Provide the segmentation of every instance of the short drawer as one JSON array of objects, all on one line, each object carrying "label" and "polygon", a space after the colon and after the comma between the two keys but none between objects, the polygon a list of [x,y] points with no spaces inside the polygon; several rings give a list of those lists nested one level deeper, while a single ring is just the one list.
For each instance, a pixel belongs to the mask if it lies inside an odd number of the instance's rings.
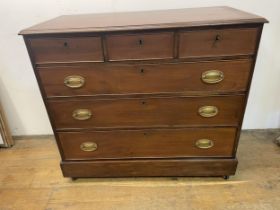
[{"label": "short drawer", "polygon": [[101,37],[74,37],[70,38],[67,37],[63,38],[33,38],[29,40],[30,42],[31,49],[33,53],[36,63],[52,63],[61,62],[90,61],[94,61],[98,62],[103,61],[103,55],[101,41]]},{"label": "short drawer", "polygon": [[143,60],[150,59],[161,59],[172,58],[174,49],[173,48],[173,40],[174,32],[164,32],[162,33],[140,33],[130,34],[106,35],[106,41],[108,56],[109,60],[113,61],[114,60],[138,60],[145,59]]},{"label": "short drawer", "polygon": [[252,62],[251,60],[238,60],[234,61],[227,61],[188,63],[132,65],[124,64],[103,64],[72,66],[64,66],[37,68],[42,86],[45,92],[48,97],[63,96],[91,95],[114,94],[148,94],[181,93],[205,91],[206,92],[231,92],[246,91],[250,73]]},{"label": "short drawer", "polygon": [[179,58],[204,57],[223,56],[246,55],[251,55],[255,53],[256,45],[257,44],[258,30],[257,28],[240,28],[238,29],[223,29],[213,30],[211,29],[207,30],[203,30],[189,31],[181,32],[179,36],[180,41],[179,48]]},{"label": "short drawer", "polygon": [[211,126],[215,125],[220,126],[237,126],[241,118],[244,102],[244,96],[215,96],[211,97],[162,97],[158,98],[132,99],[86,99],[64,100],[52,100],[48,102],[50,111],[56,129],[83,128],[110,128],[114,127],[118,128],[127,127],[160,127],[193,126]]},{"label": "short drawer", "polygon": [[108,159],[139,158],[166,158],[189,157],[231,157],[232,155],[236,132],[236,128],[190,128],[186,129],[168,129],[136,130],[99,131],[85,132],[60,132],[58,133],[60,144],[61,144],[65,160],[80,160],[103,159]]}]

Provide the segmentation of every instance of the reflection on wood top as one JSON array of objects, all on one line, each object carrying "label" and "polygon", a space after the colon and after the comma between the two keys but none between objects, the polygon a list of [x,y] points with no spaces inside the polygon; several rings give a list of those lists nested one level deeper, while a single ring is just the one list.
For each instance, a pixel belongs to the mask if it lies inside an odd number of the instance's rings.
[{"label": "reflection on wood top", "polygon": [[114,31],[137,30],[168,28],[193,27],[197,26],[220,25],[235,24],[258,23],[264,23],[268,21],[265,18],[245,12],[229,7],[204,7],[202,8],[176,9],[152,11],[145,11],[114,13],[87,14],[79,15],[64,15],[31,27],[21,31],[20,34],[24,35],[37,34],[75,33],[78,32],[99,32]]}]

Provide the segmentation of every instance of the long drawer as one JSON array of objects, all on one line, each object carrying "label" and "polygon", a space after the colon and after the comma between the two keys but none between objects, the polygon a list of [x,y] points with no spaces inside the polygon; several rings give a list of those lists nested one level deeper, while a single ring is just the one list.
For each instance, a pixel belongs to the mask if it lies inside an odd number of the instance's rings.
[{"label": "long drawer", "polygon": [[105,159],[141,158],[156,158],[199,157],[231,157],[232,155],[236,131],[235,128],[190,128],[186,129],[135,130],[98,131],[86,132],[59,132],[58,134],[65,160],[82,160]]},{"label": "long drawer", "polygon": [[138,99],[96,99],[51,100],[48,102],[51,116],[54,121],[55,129],[74,128],[102,128],[115,127],[119,128],[124,127],[159,127],[194,126],[211,126],[215,125],[220,126],[237,126],[240,120],[245,97],[242,94],[237,96],[224,96],[202,97],[165,97]]},{"label": "long drawer", "polygon": [[252,63],[252,60],[236,60],[234,61],[216,61],[208,62],[186,63],[149,64],[105,64],[83,65],[53,66],[37,68],[43,87],[47,97],[60,96],[95,95],[104,94],[137,94],[173,93],[196,92],[202,91],[207,92],[225,92],[246,91]]}]

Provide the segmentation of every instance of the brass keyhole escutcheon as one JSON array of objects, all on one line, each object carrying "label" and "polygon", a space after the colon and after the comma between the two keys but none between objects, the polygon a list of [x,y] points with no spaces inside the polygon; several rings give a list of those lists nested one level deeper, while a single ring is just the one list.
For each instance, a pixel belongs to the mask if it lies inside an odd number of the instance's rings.
[{"label": "brass keyhole escutcheon", "polygon": [[216,116],[218,113],[219,112],[217,107],[215,106],[203,106],[199,108],[198,111],[199,115],[203,117],[208,118]]},{"label": "brass keyhole escutcheon", "polygon": [[73,111],[72,116],[74,119],[79,120],[81,121],[90,119],[92,116],[92,114],[90,110],[88,109],[77,109]]},{"label": "brass keyhole escutcheon", "polygon": [[206,139],[201,139],[197,140],[195,144],[197,148],[204,149],[208,149],[214,146],[214,144],[212,140]]},{"label": "brass keyhole escutcheon", "polygon": [[96,143],[94,142],[84,142],[80,145],[80,149],[83,151],[87,152],[91,152],[97,150],[98,147]]},{"label": "brass keyhole escutcheon", "polygon": [[66,86],[70,88],[74,88],[73,89],[82,87],[83,85],[84,87],[85,82],[85,78],[81,76],[77,75],[69,75],[71,76],[67,76],[64,80],[65,87]]},{"label": "brass keyhole escutcheon", "polygon": [[224,75],[222,71],[216,70],[209,70],[204,72],[203,72],[201,76],[201,78],[204,83],[211,84],[215,84],[220,82],[223,81],[224,77]]}]

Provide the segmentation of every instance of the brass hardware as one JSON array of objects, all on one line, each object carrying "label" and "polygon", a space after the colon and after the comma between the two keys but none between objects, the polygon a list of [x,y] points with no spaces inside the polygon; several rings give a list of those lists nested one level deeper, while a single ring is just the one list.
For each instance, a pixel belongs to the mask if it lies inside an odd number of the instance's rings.
[{"label": "brass hardware", "polygon": [[199,108],[198,112],[200,116],[208,118],[216,116],[218,113],[218,108],[215,106],[203,106]]},{"label": "brass hardware", "polygon": [[72,117],[77,120],[86,120],[91,118],[92,116],[92,114],[90,110],[88,109],[77,109],[73,111]]},{"label": "brass hardware", "polygon": [[94,142],[84,142],[80,145],[80,149],[83,151],[87,152],[91,152],[97,150],[97,146],[98,147],[96,143]]},{"label": "brass hardware", "polygon": [[77,75],[69,75],[71,76],[67,76],[64,80],[64,83],[67,87],[72,88],[78,88],[82,87],[85,83],[85,81],[84,77]]},{"label": "brass hardware", "polygon": [[196,147],[200,148],[201,149],[208,149],[214,146],[214,144],[212,140],[206,139],[200,139],[196,141]]},{"label": "brass hardware", "polygon": [[209,84],[213,84],[221,82],[224,78],[224,76],[223,72],[222,72],[218,70],[211,70],[203,72],[201,78],[203,82]]}]

